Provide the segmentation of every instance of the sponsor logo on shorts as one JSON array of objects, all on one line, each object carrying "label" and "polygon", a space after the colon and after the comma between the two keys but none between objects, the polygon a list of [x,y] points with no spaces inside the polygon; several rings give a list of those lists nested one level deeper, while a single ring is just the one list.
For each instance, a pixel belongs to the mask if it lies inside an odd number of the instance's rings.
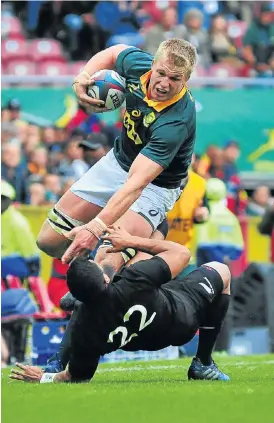
[{"label": "sponsor logo on shorts", "polygon": [[150,211],[148,212],[150,216],[154,217],[158,215],[159,214],[159,210],[158,210],[150,209],[152,210],[148,210]]},{"label": "sponsor logo on shorts", "polygon": [[199,283],[209,294],[214,295],[214,290],[211,283],[210,282],[207,277],[203,277],[203,279],[207,282],[205,283],[201,282]]}]

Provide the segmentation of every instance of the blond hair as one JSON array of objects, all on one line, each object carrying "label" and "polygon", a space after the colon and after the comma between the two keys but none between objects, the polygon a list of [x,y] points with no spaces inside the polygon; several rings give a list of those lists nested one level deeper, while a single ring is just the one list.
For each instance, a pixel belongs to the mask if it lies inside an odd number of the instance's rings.
[{"label": "blond hair", "polygon": [[156,52],[154,60],[157,61],[161,57],[167,57],[170,62],[174,65],[183,69],[184,76],[186,80],[188,80],[196,65],[196,58],[197,56],[195,47],[187,41],[182,39],[171,38],[161,43],[157,51]]}]

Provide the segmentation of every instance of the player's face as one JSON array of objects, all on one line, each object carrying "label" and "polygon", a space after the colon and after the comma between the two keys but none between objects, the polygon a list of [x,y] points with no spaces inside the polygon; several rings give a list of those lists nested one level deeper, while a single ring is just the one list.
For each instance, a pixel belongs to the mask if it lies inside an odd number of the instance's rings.
[{"label": "player's face", "polygon": [[171,99],[180,92],[183,88],[185,84],[185,80],[182,68],[173,65],[167,58],[161,57],[153,63],[152,68],[152,72],[150,80],[148,94],[150,99],[157,101],[167,101]]}]

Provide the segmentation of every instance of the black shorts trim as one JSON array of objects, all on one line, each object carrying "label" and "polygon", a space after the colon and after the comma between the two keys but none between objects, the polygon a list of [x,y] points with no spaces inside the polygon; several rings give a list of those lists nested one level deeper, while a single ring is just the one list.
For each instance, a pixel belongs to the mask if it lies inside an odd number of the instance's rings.
[{"label": "black shorts trim", "polygon": [[[157,230],[166,238],[168,231],[168,223],[166,218],[164,218],[164,220],[157,226],[156,230]],[[138,212],[138,214],[142,216],[152,227],[152,228],[154,232],[154,227],[152,223],[147,216],[142,213],[143,212]]]},{"label": "black shorts trim", "polygon": [[139,212],[136,214],[138,214],[144,218],[151,226],[154,233],[154,227],[152,223],[147,216],[142,213],[143,212]]}]

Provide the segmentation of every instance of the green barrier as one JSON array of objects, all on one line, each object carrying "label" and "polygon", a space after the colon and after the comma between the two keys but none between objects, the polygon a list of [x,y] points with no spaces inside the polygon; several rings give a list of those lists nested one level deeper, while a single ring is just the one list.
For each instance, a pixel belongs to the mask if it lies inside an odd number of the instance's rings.
[{"label": "green barrier", "polygon": [[[274,166],[274,109],[273,105],[274,91],[270,88],[247,88],[231,90],[227,89],[203,88],[191,90],[196,100],[197,116],[197,129],[196,152],[203,153],[206,147],[212,143],[223,146],[228,139],[237,139],[241,146],[241,155],[238,162],[239,170],[244,171],[250,171],[273,172]],[[70,87],[66,88],[54,88],[15,88],[2,90],[2,106],[12,97],[17,97],[21,102],[25,116],[37,121],[41,119],[49,122],[55,122],[66,113],[72,114],[77,108],[77,103]],[[118,117],[118,111],[101,114],[100,117],[109,124]]]}]

